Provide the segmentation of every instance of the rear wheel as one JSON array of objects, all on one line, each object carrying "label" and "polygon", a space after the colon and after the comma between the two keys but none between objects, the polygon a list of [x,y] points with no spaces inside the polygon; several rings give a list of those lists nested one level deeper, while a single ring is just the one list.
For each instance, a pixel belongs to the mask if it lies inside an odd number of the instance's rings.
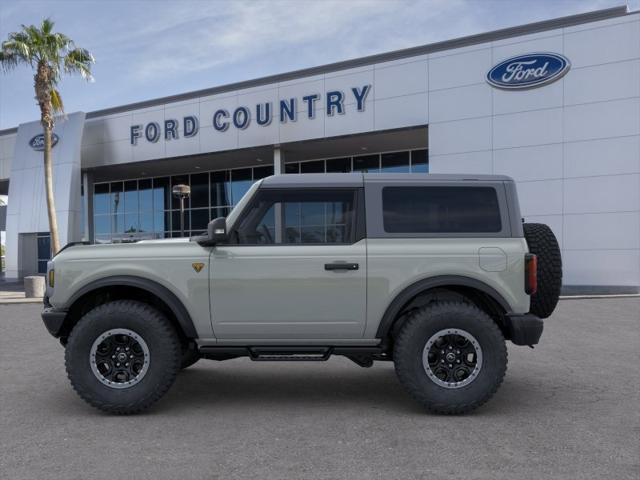
[{"label": "rear wheel", "polygon": [[82,317],[72,330],[66,346],[65,359],[68,376],[74,389],[89,404],[104,411],[119,414],[137,413],[149,407],[163,396],[173,383],[180,367],[181,351],[179,339],[172,325],[161,312],[144,303],[128,300],[122,300],[106,303],[95,308]]},{"label": "rear wheel", "polygon": [[542,319],[549,317],[554,311],[559,299],[562,283],[562,265],[561,252],[556,238],[551,229],[546,224],[532,223],[524,223],[523,228],[529,251],[537,256],[537,292],[530,297],[530,312]]},{"label": "rear wheel", "polygon": [[437,413],[458,414],[470,412],[486,402],[496,392],[504,377],[507,365],[507,352],[504,337],[494,321],[484,312],[472,305],[462,302],[442,302],[423,307],[412,314],[402,326],[394,345],[394,358],[395,368],[400,381],[410,394],[430,411]]}]

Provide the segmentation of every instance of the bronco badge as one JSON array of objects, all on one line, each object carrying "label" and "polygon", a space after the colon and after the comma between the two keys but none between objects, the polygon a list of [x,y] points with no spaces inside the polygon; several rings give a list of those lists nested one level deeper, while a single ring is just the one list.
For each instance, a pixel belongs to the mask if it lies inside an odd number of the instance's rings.
[{"label": "bronco badge", "polygon": [[194,270],[198,273],[203,269],[204,265],[204,263],[196,262],[197,263],[192,263],[192,266]]}]

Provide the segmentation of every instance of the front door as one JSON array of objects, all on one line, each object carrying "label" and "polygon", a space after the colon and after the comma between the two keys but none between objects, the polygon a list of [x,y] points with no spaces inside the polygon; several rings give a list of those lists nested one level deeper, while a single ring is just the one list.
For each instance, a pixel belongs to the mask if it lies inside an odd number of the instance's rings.
[{"label": "front door", "polygon": [[244,211],[230,235],[233,244],[216,246],[211,253],[211,310],[215,337],[223,339],[341,339],[362,337],[366,319],[366,243],[362,221],[362,190],[349,188],[331,189],[306,188],[293,190],[264,189],[259,191]]}]

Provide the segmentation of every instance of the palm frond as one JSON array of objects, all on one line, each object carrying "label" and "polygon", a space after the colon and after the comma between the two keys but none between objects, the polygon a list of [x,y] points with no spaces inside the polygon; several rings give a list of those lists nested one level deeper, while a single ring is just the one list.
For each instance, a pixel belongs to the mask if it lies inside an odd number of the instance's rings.
[{"label": "palm frond", "polygon": [[64,58],[64,68],[66,73],[78,73],[85,79],[89,81],[93,80],[91,72],[91,66],[95,61],[94,57],[88,50],[81,48],[75,48],[67,53],[67,54]]},{"label": "palm frond", "polygon": [[64,113],[64,107],[62,99],[60,94],[58,90],[52,87],[51,92],[51,102],[54,114],[55,113]]}]

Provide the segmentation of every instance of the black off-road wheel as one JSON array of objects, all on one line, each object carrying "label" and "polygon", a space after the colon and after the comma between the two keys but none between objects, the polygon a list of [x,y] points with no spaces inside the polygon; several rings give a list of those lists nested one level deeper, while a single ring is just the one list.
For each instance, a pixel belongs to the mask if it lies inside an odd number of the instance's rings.
[{"label": "black off-road wheel", "polygon": [[537,292],[530,297],[530,312],[542,319],[549,317],[556,308],[560,296],[562,283],[562,265],[561,252],[556,238],[551,229],[546,224],[532,223],[524,223],[523,228],[529,251],[537,256]]},{"label": "black off-road wheel", "polygon": [[441,414],[462,414],[470,412],[487,402],[496,392],[503,380],[507,366],[507,351],[503,334],[491,317],[475,306],[464,302],[443,302],[430,305],[414,311],[402,326],[394,344],[394,361],[396,372],[401,383],[416,400],[426,407],[428,411]]},{"label": "black off-road wheel", "polygon": [[147,409],[164,395],[173,383],[181,366],[181,346],[177,335],[172,325],[162,313],[145,303],[129,300],[120,300],[103,304],[86,313],[73,328],[66,344],[65,360],[68,376],[73,387],[80,397],[92,406],[109,413],[120,414],[134,414]]}]

